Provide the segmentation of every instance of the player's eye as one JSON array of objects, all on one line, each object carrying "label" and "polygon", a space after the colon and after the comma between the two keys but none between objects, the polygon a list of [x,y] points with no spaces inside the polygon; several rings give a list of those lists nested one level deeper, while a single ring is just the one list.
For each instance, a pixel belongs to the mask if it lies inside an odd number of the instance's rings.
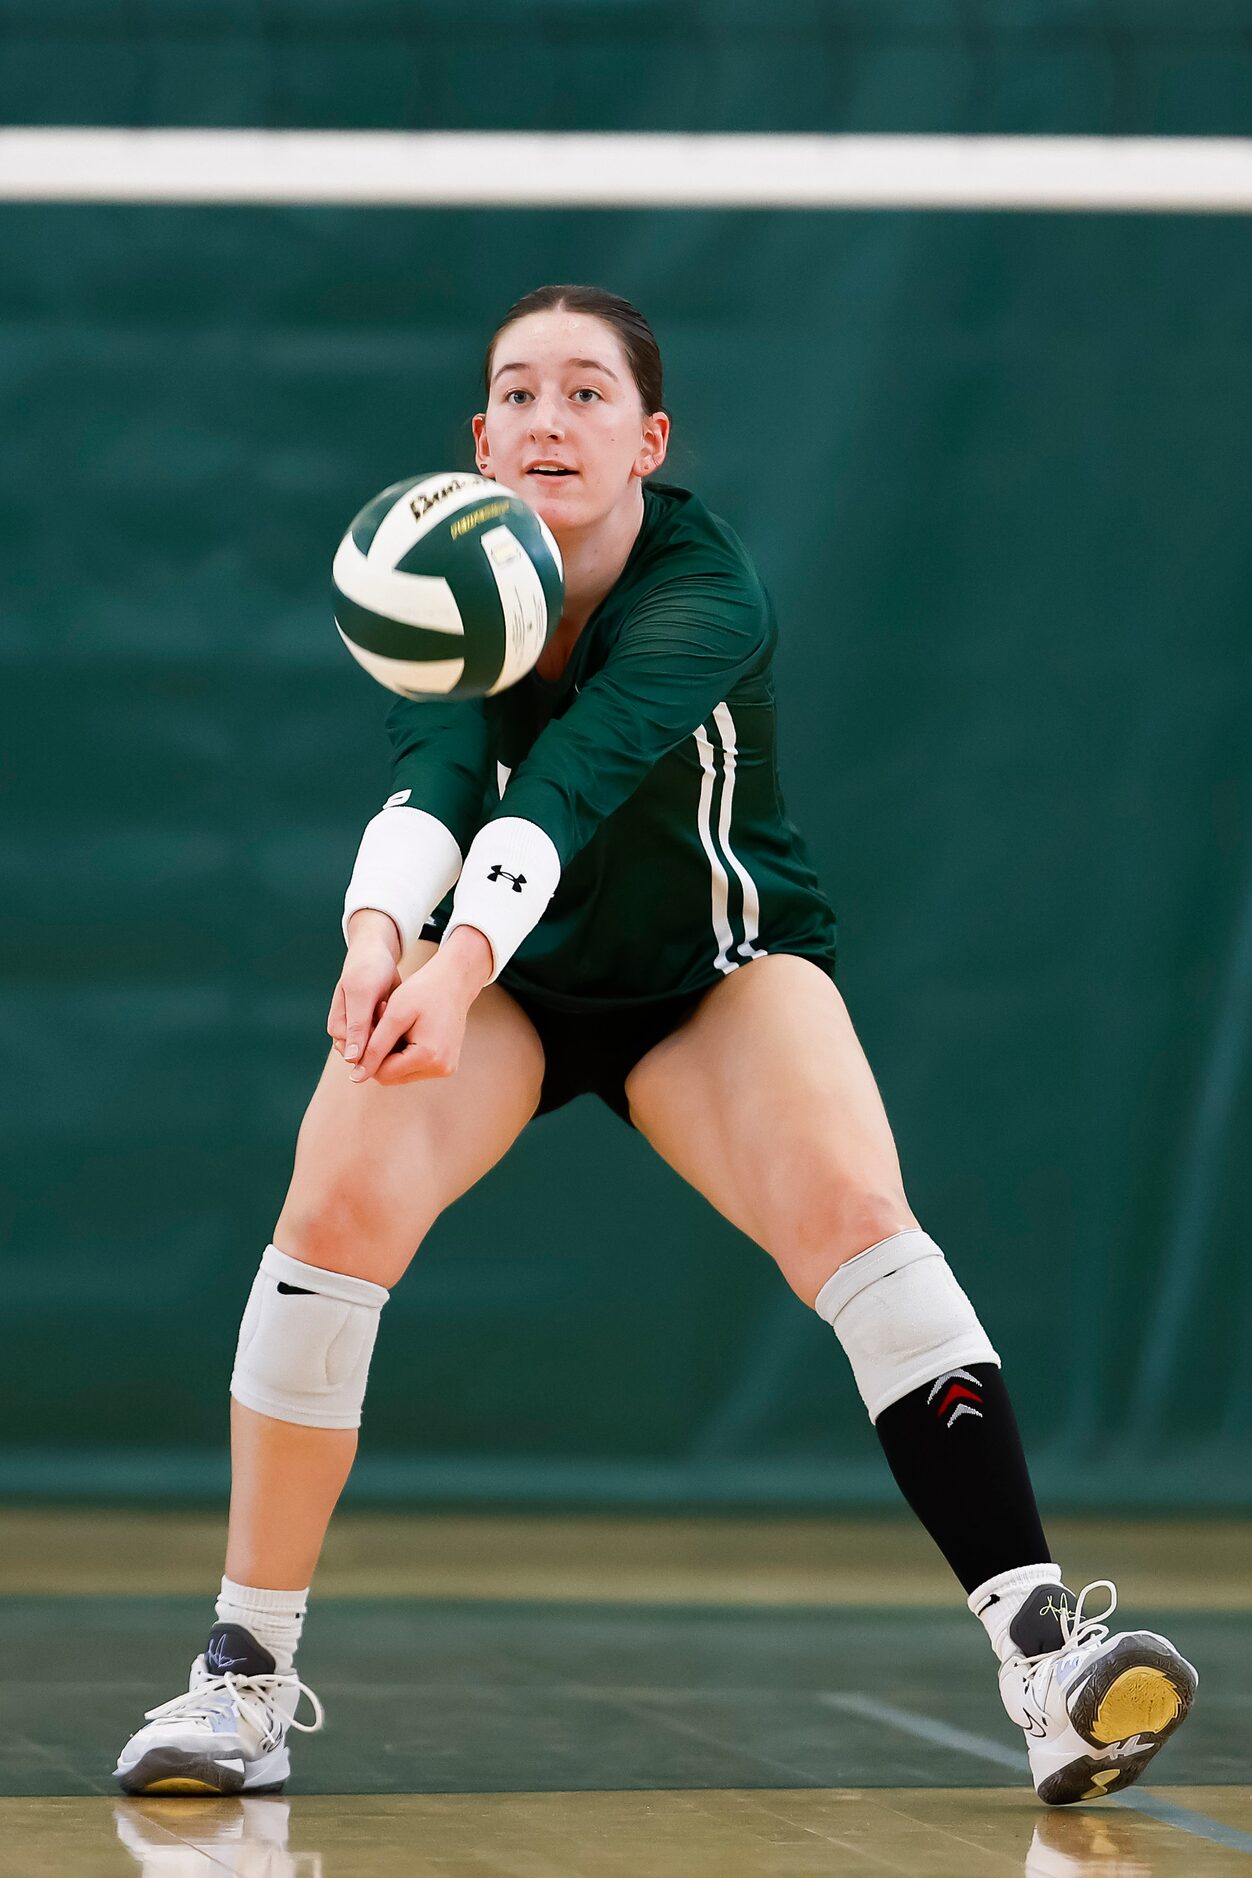
[{"label": "player's eye", "polygon": [[504,401],[507,405],[530,397],[530,393],[522,388],[511,388],[504,393]]},{"label": "player's eye", "polygon": [[581,387],[573,393],[575,400],[586,401],[594,399],[602,401],[601,394],[592,387]]}]

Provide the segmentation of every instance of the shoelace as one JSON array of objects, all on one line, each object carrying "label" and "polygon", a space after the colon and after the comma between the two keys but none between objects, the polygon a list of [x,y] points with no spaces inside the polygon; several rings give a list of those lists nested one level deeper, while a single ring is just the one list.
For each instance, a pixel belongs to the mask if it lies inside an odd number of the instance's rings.
[{"label": "shoelace", "polygon": [[267,1704],[267,1698],[294,1684],[297,1691],[297,1706],[301,1696],[307,1697],[313,1711],[312,1722],[300,1722],[293,1713],[288,1725],[298,1732],[315,1733],[323,1727],[324,1710],[315,1692],[294,1676],[264,1675],[241,1675],[228,1672],[220,1676],[212,1676],[184,1693],[144,1713],[147,1721],[178,1717],[182,1719],[210,1719],[216,1711],[216,1700],[225,1692],[235,1701],[261,1736],[268,1735],[271,1726],[268,1712],[257,1713],[257,1704]]},{"label": "shoelace", "polygon": [[[1110,1630],[1107,1621],[1117,1607],[1117,1591],[1111,1580],[1098,1580],[1089,1582],[1077,1595],[1071,1615],[1062,1609],[1060,1616],[1063,1643],[1060,1648],[1042,1652],[1024,1659],[1030,1667],[1032,1675],[1043,1665],[1048,1665],[1038,1696],[1039,1701],[1045,1700],[1054,1670],[1063,1656],[1073,1649],[1101,1643],[1107,1638]],[[1084,1607],[1088,1594],[1101,1589],[1107,1590],[1109,1601],[1098,1619],[1086,1617]]]}]

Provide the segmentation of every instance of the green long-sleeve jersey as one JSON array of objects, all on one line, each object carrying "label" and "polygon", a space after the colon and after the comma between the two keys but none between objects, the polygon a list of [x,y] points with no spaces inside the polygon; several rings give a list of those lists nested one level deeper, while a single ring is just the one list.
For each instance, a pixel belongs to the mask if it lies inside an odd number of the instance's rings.
[{"label": "green long-sleeve jersey", "polygon": [[502,982],[563,1008],[631,1003],[700,990],[751,959],[772,952],[799,953],[833,970],[835,921],[783,802],[778,778],[772,662],[778,632],[771,602],[737,536],[689,491],[648,482],[642,526],[622,574],[580,633],[559,681],[532,674],[493,699],[396,703],[387,722],[395,753],[392,789],[445,824],[465,853],[477,831],[495,817],[523,817],[550,836],[562,866],[555,894],[502,973]]}]

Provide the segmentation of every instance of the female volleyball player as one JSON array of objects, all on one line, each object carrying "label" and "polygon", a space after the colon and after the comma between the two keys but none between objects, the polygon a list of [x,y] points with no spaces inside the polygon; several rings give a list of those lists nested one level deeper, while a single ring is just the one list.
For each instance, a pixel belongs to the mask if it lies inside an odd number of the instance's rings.
[{"label": "female volleyball player", "polygon": [[[994,1648],[1006,1710],[1025,1733],[1036,1790],[1052,1804],[1110,1793],[1134,1781],[1191,1704],[1196,1674],[1167,1641],[1148,1632],[1110,1635],[1063,1586],[1045,1540],[997,1355],[943,1254],[912,1215],[880,1096],[833,979],[834,922],[780,798],[775,765],[771,605],[738,539],[689,492],[647,482],[667,455],[660,358],[649,325],[629,303],[599,290],[552,286],[511,309],[487,352],[485,410],[473,420],[479,471],[527,495],[560,543],[567,578],[563,617],[534,674],[492,701],[396,705],[394,794],[366,830],[345,905],[347,954],[328,1020],[333,1047],[301,1128],[290,1190],[247,1303],[232,1381],[233,1486],[226,1568],[214,1624],[187,1693],[153,1711],[123,1752],[117,1772],[126,1791],[268,1791],[288,1775],[287,1730],[321,1725],[298,1722],[294,1655],[325,1530],[352,1463],[380,1309],[437,1216],[500,1159],[531,1118],[586,1092],[598,1094],[719,1210],[772,1255],[795,1294],[834,1328],[900,1489],[949,1562]],[[450,912],[428,924],[455,885]]]}]

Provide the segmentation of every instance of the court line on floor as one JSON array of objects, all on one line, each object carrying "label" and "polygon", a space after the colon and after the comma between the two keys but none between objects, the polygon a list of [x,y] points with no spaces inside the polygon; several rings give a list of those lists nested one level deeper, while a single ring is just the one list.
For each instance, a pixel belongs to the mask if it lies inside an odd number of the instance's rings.
[{"label": "court line on floor", "polygon": [[[74,1795],[71,1797],[101,1797],[114,1791],[111,1782],[82,1772],[81,1768],[68,1756],[55,1747],[10,1729],[0,1722],[0,1766],[6,1765],[11,1748],[27,1751],[33,1760],[75,1780],[84,1782],[89,1788],[89,1795]],[[4,1793],[0,1797],[54,1797],[13,1795]]]},{"label": "court line on floor", "polygon": [[[816,1698],[822,1705],[880,1723],[914,1737],[1021,1773],[1023,1756],[997,1742],[923,1715],[855,1693],[820,1692]],[[1140,1812],[1164,1824],[1232,1850],[1252,1856],[1252,1835],[1146,1791],[1132,1796],[1108,1796],[1112,1804]]]},{"label": "court line on floor", "polygon": [[645,1700],[624,1700],[610,1697],[610,1705],[624,1712],[667,1729],[672,1733],[691,1737],[709,1746],[735,1753],[777,1773],[785,1774],[799,1785],[820,1789],[822,1784],[815,1776],[789,1763],[761,1753],[738,1742],[727,1739],[680,1717],[667,1714]]}]

